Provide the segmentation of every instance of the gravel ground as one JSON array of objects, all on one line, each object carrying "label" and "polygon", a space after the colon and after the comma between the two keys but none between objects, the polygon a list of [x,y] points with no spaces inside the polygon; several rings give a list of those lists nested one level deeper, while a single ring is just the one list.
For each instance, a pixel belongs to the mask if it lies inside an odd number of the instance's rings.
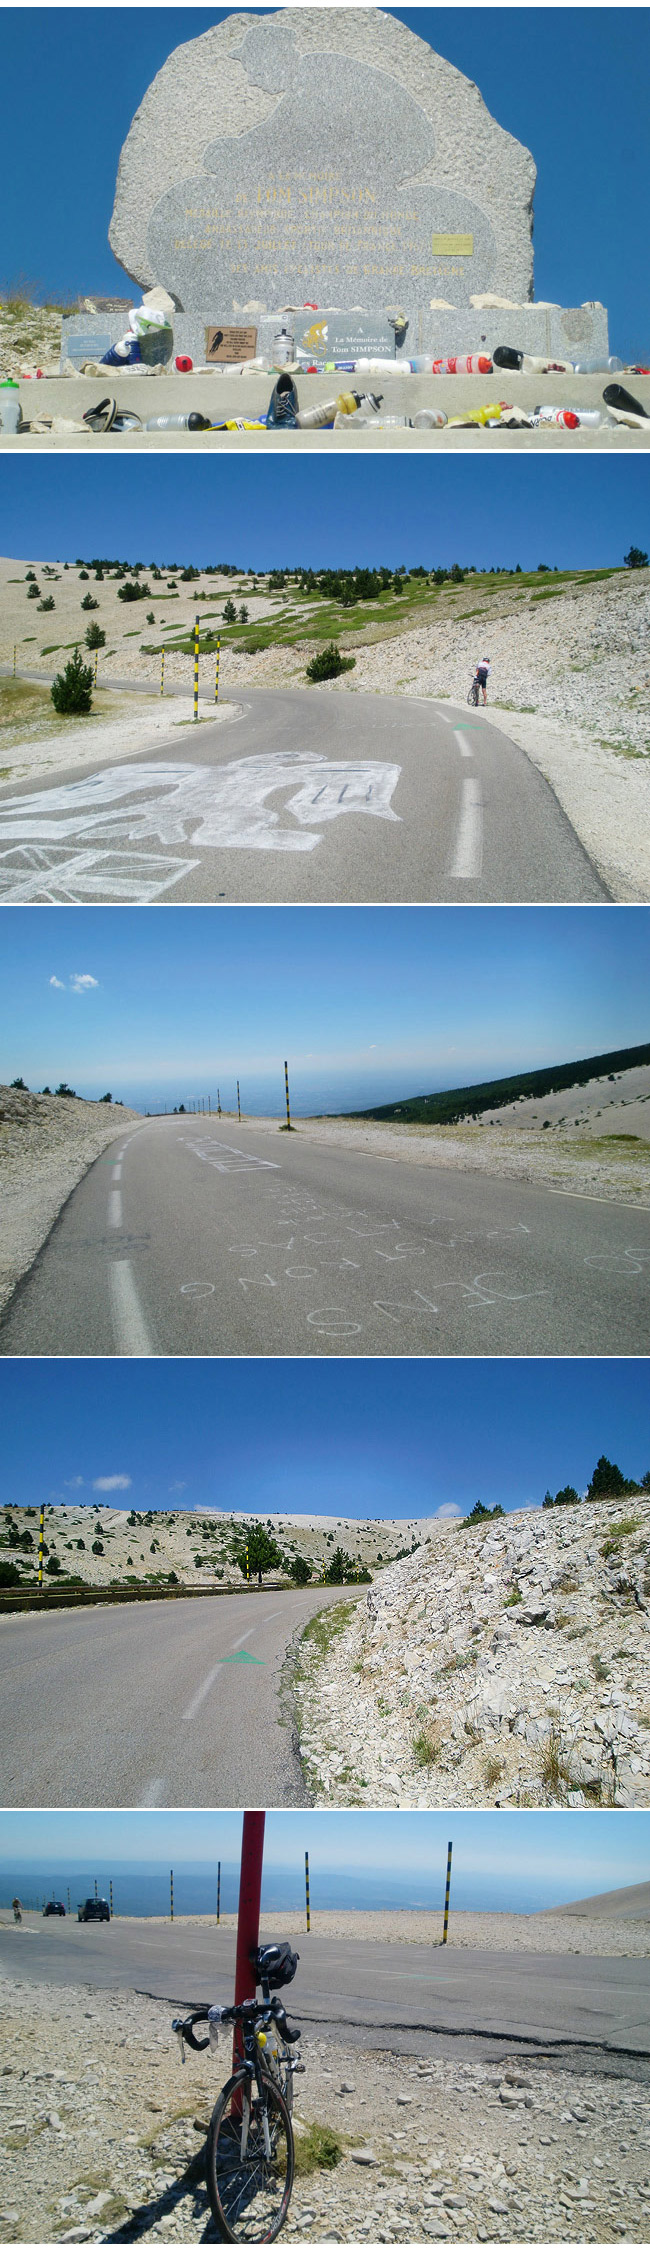
[{"label": "gravel ground", "polygon": [[0,1085],[0,1177],[3,1201],[3,1224],[0,1254],[0,1308],[5,1306],[21,1277],[27,1272],[67,1198],[98,1154],[132,1125],[141,1123],[139,1114],[125,1107],[117,1110],[102,1103],[34,1094]]},{"label": "gravel ground", "polygon": [[[650,2120],[645,2086],[585,2069],[578,2074],[505,2055],[498,2065],[452,2060],[420,2061],[313,2039],[304,2042],[305,2077],[296,2083],[297,2160],[308,2123],[330,2126],[338,2138],[343,2157],[332,2171],[298,2171],[286,2234],[299,2241],[396,2242],[646,2242],[650,2204]],[[28,1984],[17,1977],[4,1985],[5,2064],[0,2081],[0,2222],[5,2242],[197,2242],[213,2239],[202,2175],[202,2144],[212,2105],[229,2068],[229,2046],[222,2042],[217,2058],[189,2057],[183,2070],[170,2031],[170,2005],[91,1989]]]},{"label": "gravel ground", "polygon": [[650,1610],[650,1501],[642,1494],[628,1499],[513,1513],[482,1528],[456,1526],[451,1547],[443,1525],[433,1527],[417,1554],[389,1566],[354,1606],[342,1603],[305,1633],[299,1647],[295,1679],[301,1754],[310,1795],[330,1805],[404,1807],[649,1805],[650,1801],[650,1707],[647,1696]]}]

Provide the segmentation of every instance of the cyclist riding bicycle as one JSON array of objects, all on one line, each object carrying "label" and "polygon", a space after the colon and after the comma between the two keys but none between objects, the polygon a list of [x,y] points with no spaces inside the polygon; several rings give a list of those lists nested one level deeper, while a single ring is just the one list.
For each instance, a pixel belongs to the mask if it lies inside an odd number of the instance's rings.
[{"label": "cyclist riding bicycle", "polygon": [[486,705],[487,697],[486,693],[487,685],[487,681],[490,674],[491,667],[489,659],[484,659],[479,662],[476,668],[474,676],[482,693],[483,699],[483,704]]}]

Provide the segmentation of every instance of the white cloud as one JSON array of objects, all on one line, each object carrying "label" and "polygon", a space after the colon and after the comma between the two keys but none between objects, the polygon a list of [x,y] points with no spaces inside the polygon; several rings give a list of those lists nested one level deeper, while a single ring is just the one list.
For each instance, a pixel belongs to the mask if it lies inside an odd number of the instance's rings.
[{"label": "white cloud", "polygon": [[77,1489],[82,1487],[84,1483],[83,1479],[79,1474],[69,1480],[64,1481],[67,1490],[72,1490]]},{"label": "white cloud", "polygon": [[49,979],[50,986],[59,990],[64,990],[65,988],[64,982],[60,980],[54,975]]},{"label": "white cloud", "polygon": [[132,1481],[131,1476],[120,1474],[96,1478],[93,1482],[93,1489],[101,1491],[122,1490],[130,1488]]},{"label": "white cloud", "polygon": [[168,1489],[170,1493],[179,1493],[186,1490],[186,1481],[179,1481],[172,1482]]},{"label": "white cloud", "polygon": [[91,989],[98,987],[98,980],[91,975],[86,973],[72,973],[70,980],[70,987],[73,992],[82,994]]},{"label": "white cloud", "polygon": [[463,1517],[463,1511],[461,1507],[456,1504],[450,1502],[441,1505],[435,1513],[438,1518],[447,1519],[454,1519]]}]

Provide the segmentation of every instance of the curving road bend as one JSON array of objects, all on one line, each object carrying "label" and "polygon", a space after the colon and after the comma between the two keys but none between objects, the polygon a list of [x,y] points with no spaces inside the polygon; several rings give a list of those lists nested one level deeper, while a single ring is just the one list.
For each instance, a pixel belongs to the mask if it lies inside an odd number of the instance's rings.
[{"label": "curving road bend", "polygon": [[292,1592],[263,1589],[232,1595],[119,1605],[4,1618],[0,1633],[0,1802],[15,1806],[288,1806],[308,1803],[289,1714],[282,1703],[281,1678],[289,1643],[315,1613],[341,1600],[341,1588],[315,1587]]},{"label": "curving road bend", "polygon": [[650,1212],[481,1174],[454,1172],[337,1148],[281,1132],[274,1123],[244,1124],[198,1116],[155,1118],[103,1153],[71,1196],[0,1325],[0,1351],[5,1355],[155,1356],[162,1355],[646,1355],[650,1346]]},{"label": "curving road bend", "polygon": [[610,896],[550,787],[520,747],[490,723],[489,711],[406,697],[312,690],[246,690],[236,720],[178,729],[170,717],[169,738],[152,753],[138,750],[137,722],[124,695],[124,747],[120,760],[65,772],[49,783],[0,790],[0,900],[9,903],[295,902],[604,901]]}]

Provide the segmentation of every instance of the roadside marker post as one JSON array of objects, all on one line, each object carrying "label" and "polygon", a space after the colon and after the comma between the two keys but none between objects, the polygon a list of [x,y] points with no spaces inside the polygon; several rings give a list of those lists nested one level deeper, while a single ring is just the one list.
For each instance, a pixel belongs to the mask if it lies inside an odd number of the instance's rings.
[{"label": "roadside marker post", "polygon": [[247,1540],[246,1547],[246,1576],[248,1582],[250,1580],[249,1559],[249,1544]]},{"label": "roadside marker post", "polygon": [[450,1890],[452,1858],[452,1842],[448,1842],[448,1850],[446,1884],[444,1914],[443,1937],[442,1941],[443,1945],[447,1943],[449,1914]]},{"label": "roadside marker post", "polygon": [[310,1893],[309,1870],[309,1858],[308,1851],[305,1851],[305,1876],[306,1898],[306,1925],[308,1935],[311,1929],[310,1914]]},{"label": "roadside marker post", "polygon": [[71,1906],[70,1889],[71,1888],[67,1887],[67,1899],[68,1915],[71,1911]]},{"label": "roadside marker post", "polygon": [[288,1075],[288,1066],[286,1058],[284,1063],[285,1083],[285,1095],[286,1105],[287,1127],[290,1131],[291,1129],[289,1088]]},{"label": "roadside marker post", "polygon": [[42,1503],[39,1514],[39,1538],[38,1561],[38,1585],[42,1591],[43,1579],[43,1561],[45,1506]]},{"label": "roadside marker post", "polygon": [[94,1894],[96,1900],[98,1897],[98,1885],[96,1877],[94,1880]]},{"label": "roadside marker post", "polygon": [[173,1868],[170,1872],[170,1919],[172,1923],[174,1919],[174,1891]]},{"label": "roadside marker post", "polygon": [[220,1091],[218,1088],[217,1093],[217,1106],[218,1116],[221,1117]]},{"label": "roadside marker post", "polygon": [[109,1899],[110,1913],[111,1921],[113,1918],[113,1889],[112,1878],[109,1881]]},{"label": "roadside marker post", "polygon": [[239,1080],[237,1080],[237,1093],[238,1115],[238,1120],[241,1125],[240,1091]]},{"label": "roadside marker post", "polygon": [[161,668],[160,691],[161,698],[164,695],[164,675],[165,655],[164,648],[161,653]]},{"label": "roadside marker post", "polygon": [[194,629],[194,684],[193,715],[194,721],[198,721],[199,677],[199,616],[196,614]]},{"label": "roadside marker post", "polygon": [[220,637],[217,638],[216,653],[215,684],[215,694],[214,699],[216,705],[218,703],[219,691],[219,675],[220,653]]},{"label": "roadside marker post", "polygon": [[217,1877],[217,1925],[220,1921],[220,1903],[221,1881],[221,1864],[219,1860],[218,1864]]},{"label": "roadside marker post", "polygon": [[[246,1811],[243,1817],[235,1982],[235,2005],[256,1996],[255,1972],[251,1960],[259,1944],[259,1928],[265,1821],[265,1811]],[[233,2042],[233,2070],[237,2069],[243,2054],[239,2031],[236,2027]]]}]

